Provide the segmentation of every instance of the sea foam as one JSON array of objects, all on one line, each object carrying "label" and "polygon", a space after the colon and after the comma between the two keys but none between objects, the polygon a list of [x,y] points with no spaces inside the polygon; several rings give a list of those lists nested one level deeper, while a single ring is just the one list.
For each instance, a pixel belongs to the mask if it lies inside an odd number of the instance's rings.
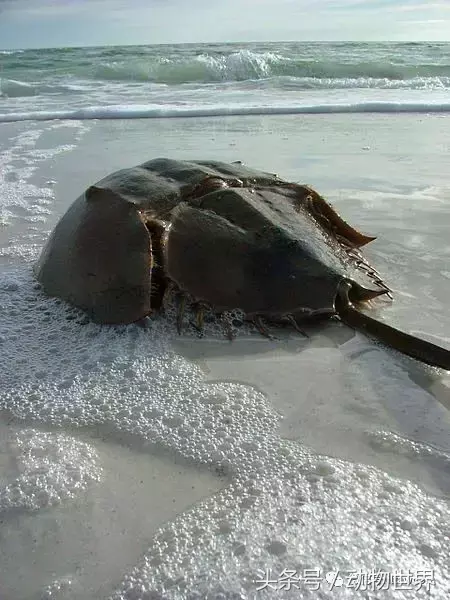
[{"label": "sea foam", "polygon": [[0,97],[15,98],[49,95],[58,95],[76,93],[82,91],[82,88],[76,85],[48,84],[36,82],[31,83],[18,80],[13,80],[2,78],[0,78]]},{"label": "sea foam", "polygon": [[213,117],[256,115],[278,115],[352,113],[445,113],[450,112],[450,103],[404,102],[383,102],[369,102],[329,104],[252,106],[238,105],[229,104],[225,105],[185,107],[161,105],[132,105],[94,106],[75,110],[35,111],[0,114],[0,123],[32,120],[36,121],[65,120],[118,119]]},{"label": "sea foam", "polygon": [[[43,295],[28,269],[8,269],[0,278],[0,302],[3,308],[0,369],[3,383],[0,409],[17,428],[22,422],[70,432],[73,440],[63,441],[60,456],[54,455],[55,469],[70,469],[64,448],[71,449],[74,463],[86,464],[85,479],[99,477],[102,464],[77,461],[75,452],[87,452],[85,445],[77,446],[77,431],[127,444],[146,452],[165,452],[228,478],[225,490],[187,510],[156,533],[140,564],[127,574],[111,598],[116,600],[253,598],[266,571],[278,580],[287,569],[300,575],[310,569],[320,571],[320,598],[367,598],[367,590],[332,589],[325,578],[330,572],[379,569],[388,572],[433,571],[433,597],[446,600],[450,583],[448,568],[450,508],[445,500],[431,496],[411,482],[398,480],[375,468],[318,455],[293,441],[283,440],[278,433],[279,418],[269,398],[251,386],[227,382],[207,382],[201,368],[173,351],[174,322],[170,319],[154,319],[146,331],[138,327],[103,327],[87,322],[83,314]],[[33,489],[33,479],[29,485],[34,494],[61,495],[71,480],[55,490],[52,477]],[[402,592],[398,598],[429,598],[425,584],[411,592]],[[304,582],[299,583],[303,598],[318,597],[317,591]],[[277,597],[289,599],[293,593],[278,584]],[[274,590],[270,587],[258,593],[261,598],[272,597]],[[211,323],[206,335],[218,335]],[[81,586],[80,574],[72,574]]]}]

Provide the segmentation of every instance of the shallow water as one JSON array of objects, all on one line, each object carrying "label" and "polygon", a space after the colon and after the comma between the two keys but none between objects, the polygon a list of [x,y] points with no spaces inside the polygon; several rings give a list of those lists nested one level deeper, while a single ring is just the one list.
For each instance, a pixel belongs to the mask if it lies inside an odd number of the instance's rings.
[{"label": "shallow water", "polygon": [[[189,326],[179,339],[172,320],[155,319],[147,331],[136,327],[101,327],[86,323],[81,314],[43,295],[32,278],[32,264],[53,225],[83,188],[109,172],[159,156],[237,160],[293,180],[309,183],[329,198],[351,223],[379,236],[367,253],[395,291],[395,302],[378,308],[379,317],[450,348],[448,241],[450,186],[446,175],[450,121],[438,116],[342,116],[336,115],[152,121],[17,123],[0,126],[0,374],[0,484],[1,600],[176,598],[353,598],[429,598],[426,582],[419,586],[419,569],[433,575],[432,598],[447,599],[449,590],[450,479],[449,376],[394,353],[336,323],[310,330],[308,339],[286,332],[271,342],[244,328],[231,345],[213,323],[201,340]],[[392,584],[386,592],[354,587],[349,571],[409,573],[418,590]],[[268,570],[277,582],[257,592]],[[294,580],[313,569],[319,591],[310,579]],[[283,570],[291,570],[291,591],[282,579]],[[339,569],[343,579],[340,586],[330,577]]]}]

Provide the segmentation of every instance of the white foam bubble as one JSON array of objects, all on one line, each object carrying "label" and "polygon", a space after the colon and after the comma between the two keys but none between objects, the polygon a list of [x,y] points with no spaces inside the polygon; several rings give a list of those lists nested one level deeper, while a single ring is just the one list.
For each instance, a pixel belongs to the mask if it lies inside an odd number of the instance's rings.
[{"label": "white foam bubble", "polygon": [[67,594],[75,592],[77,587],[76,582],[72,576],[68,575],[68,576],[61,577],[55,580],[50,584],[44,588],[41,595],[40,600],[54,600],[58,598],[62,598],[67,597]]}]

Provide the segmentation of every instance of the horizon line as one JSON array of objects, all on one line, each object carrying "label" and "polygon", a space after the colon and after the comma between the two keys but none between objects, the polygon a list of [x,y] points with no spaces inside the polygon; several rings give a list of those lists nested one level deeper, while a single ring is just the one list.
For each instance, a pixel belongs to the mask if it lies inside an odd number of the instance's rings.
[{"label": "horizon line", "polygon": [[311,44],[394,44],[402,45],[409,44],[450,44],[450,40],[349,40],[291,40],[287,39],[274,41],[268,40],[244,40],[229,42],[220,41],[208,42],[177,42],[149,43],[131,44],[133,43],[109,44],[67,45],[26,47],[16,48],[0,48],[0,52],[14,52],[40,50],[82,49],[93,48],[128,47],[147,47],[151,46],[155,47],[172,46],[229,45],[250,44],[273,44],[288,43]]}]

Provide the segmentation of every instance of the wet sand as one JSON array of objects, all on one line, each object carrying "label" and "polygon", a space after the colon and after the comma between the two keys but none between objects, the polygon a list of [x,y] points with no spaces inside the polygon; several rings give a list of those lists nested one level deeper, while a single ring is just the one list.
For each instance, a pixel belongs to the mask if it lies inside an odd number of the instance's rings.
[{"label": "wet sand", "polygon": [[[435,589],[437,599],[447,598],[449,545],[444,528],[448,506],[442,499],[450,490],[449,375],[414,363],[335,323],[308,331],[308,338],[284,331],[272,342],[247,331],[230,344],[213,329],[201,340],[189,329],[181,339],[161,323],[146,333],[130,329],[113,333],[66,322],[65,311],[32,289],[31,266],[52,227],[77,195],[108,172],[158,157],[236,160],[312,186],[328,198],[351,224],[379,237],[366,252],[393,289],[396,301],[378,308],[377,317],[450,348],[449,269],[450,183],[447,176],[450,122],[445,116],[409,115],[304,116],[135,121],[11,124],[0,127],[0,266],[2,345],[2,448],[5,458],[0,477],[5,489],[2,508],[6,516],[0,534],[10,541],[2,546],[7,572],[0,595],[8,600],[56,597],[69,600],[106,597],[118,587],[118,598],[148,598],[152,589],[181,599],[208,592],[213,599],[240,592],[253,600],[255,574],[260,567],[375,568],[434,568],[440,577]],[[59,431],[87,443],[97,454],[98,480],[85,478],[73,496],[31,511],[24,500],[19,511],[12,503],[10,491],[24,473],[30,478],[23,495],[36,493],[39,482],[32,478],[15,436],[30,426],[52,446]],[[410,537],[368,548],[365,557],[363,538],[377,539],[370,525],[373,514],[383,523],[398,517],[402,502],[413,518],[431,525],[417,525]],[[327,519],[313,513],[321,503],[342,526],[327,548],[321,544],[327,533]],[[55,490],[73,480],[66,474],[53,481],[46,463],[40,466]],[[247,513],[236,513],[236,508],[257,497],[266,499]],[[379,507],[371,493],[384,480],[386,498]],[[202,386],[191,398],[182,383],[191,377]],[[304,519],[304,528],[288,530],[282,517]],[[297,477],[294,487],[284,479],[287,456]],[[217,399],[201,400],[217,382],[225,382]],[[306,510],[292,507],[293,493],[305,495]],[[147,552],[147,558],[130,581],[124,576]],[[343,502],[347,494],[357,500],[348,516]],[[392,477],[404,482],[404,501],[395,489]],[[57,466],[65,464],[64,441],[62,454],[51,457]],[[33,579],[28,574],[37,552],[40,556]],[[48,595],[57,581],[62,581],[57,597]],[[168,340],[159,348],[159,327]],[[315,489],[318,470],[325,487]],[[176,358],[175,367],[167,367],[169,355]],[[160,540],[175,536],[174,546]],[[438,506],[443,526],[434,519]],[[357,473],[366,482],[359,491]],[[183,576],[184,584],[167,584]],[[139,396],[136,381],[147,391]],[[324,599],[334,594],[323,586]],[[227,382],[239,382],[241,392]],[[434,551],[419,551],[425,543]]]}]

